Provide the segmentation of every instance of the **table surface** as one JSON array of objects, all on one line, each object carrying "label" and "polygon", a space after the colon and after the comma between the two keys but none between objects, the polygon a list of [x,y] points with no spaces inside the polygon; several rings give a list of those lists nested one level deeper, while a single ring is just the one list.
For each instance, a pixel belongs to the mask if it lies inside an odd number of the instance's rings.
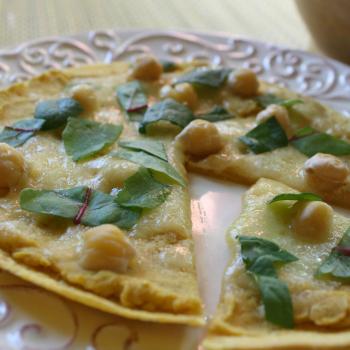
[{"label": "table surface", "polygon": [[300,16],[293,0],[178,0],[174,1],[160,0],[0,0],[0,47],[8,47],[24,41],[40,37],[71,34],[97,29],[115,28],[128,29],[133,28],[198,30],[209,31],[221,31],[300,49],[318,52]]}]

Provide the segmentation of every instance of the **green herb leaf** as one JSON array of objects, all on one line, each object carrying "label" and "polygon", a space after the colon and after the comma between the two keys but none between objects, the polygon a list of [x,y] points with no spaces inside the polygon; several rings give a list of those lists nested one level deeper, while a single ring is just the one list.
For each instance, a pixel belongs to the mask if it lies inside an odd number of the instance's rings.
[{"label": "green herb leaf", "polygon": [[311,127],[305,127],[301,128],[295,131],[295,137],[298,138],[306,136],[312,134],[316,132],[316,130]]},{"label": "green herb leaf", "polygon": [[278,97],[272,94],[264,94],[266,95],[261,95],[256,97],[255,99],[261,107],[265,108],[272,104],[275,104],[283,106],[287,108],[289,108],[297,104],[304,103],[304,101],[300,99],[286,99]]},{"label": "green herb leaf", "polygon": [[211,69],[207,68],[197,68],[181,76],[176,80],[176,84],[183,83],[189,83],[195,85],[204,86],[213,88],[217,88],[224,84],[228,76],[232,69],[224,68]]},{"label": "green herb leaf", "polygon": [[147,126],[151,124],[156,123],[160,121],[166,121],[183,128],[189,124],[193,119],[194,117],[191,110],[183,104],[169,98],[155,104],[148,109],[145,114],[142,122],[139,129],[140,133],[147,133]]},{"label": "green herb leaf", "polygon": [[294,328],[293,307],[291,297],[289,292],[288,287],[285,283],[281,281],[276,278],[267,276],[257,276],[257,281],[261,295],[265,311],[265,316],[266,320],[274,324],[281,326],[285,328]]},{"label": "green herb leaf", "polygon": [[346,283],[350,282],[350,227],[344,234],[337,247],[334,248],[326,259],[322,263],[319,267],[316,273],[316,277],[320,278],[333,279]]},{"label": "green herb leaf", "polygon": [[159,141],[151,140],[143,139],[145,140],[140,140],[120,141],[119,144],[120,146],[134,150],[141,151],[143,151],[149,154],[157,157],[165,161],[169,161],[168,160],[164,144],[163,143]]},{"label": "green herb leaf", "polygon": [[121,206],[116,202],[116,198],[108,194],[101,192],[97,191],[93,191],[89,204],[86,211],[81,220],[82,224],[89,226],[97,226],[105,223],[109,223],[114,224],[123,229],[129,229],[135,225],[140,216],[141,211],[135,208],[128,208]]},{"label": "green herb leaf", "polygon": [[168,73],[168,72],[172,72],[176,70],[177,70],[178,66],[176,62],[168,60],[160,60],[160,62],[163,68],[163,72]]},{"label": "green herb leaf", "polygon": [[34,119],[28,119],[26,120],[22,120],[15,123],[9,127],[5,127],[0,134],[0,141],[8,144],[13,147],[18,147],[22,145],[29,139],[34,136],[35,133],[40,130],[43,124],[44,124],[44,120]]},{"label": "green herb leaf", "polygon": [[42,125],[42,130],[48,130],[57,128],[65,125],[69,117],[76,117],[80,115],[83,110],[79,102],[74,99],[70,98],[62,98],[55,100],[46,100],[38,103],[35,110],[34,118],[39,119],[43,119],[45,122],[43,126]]},{"label": "green herb leaf", "polygon": [[167,162],[157,157],[151,155],[142,151],[137,151],[121,149],[116,152],[112,154],[113,156],[124,159],[129,161],[140,165],[155,172],[163,175],[166,179],[174,181],[182,186],[186,186],[186,182],[173,166]]},{"label": "green herb leaf", "polygon": [[133,209],[123,208],[116,202],[114,197],[101,192],[92,190],[91,195],[86,202],[86,196],[89,190],[87,187],[80,186],[75,188],[63,190],[46,190],[24,189],[20,195],[20,205],[22,209],[32,212],[51,215],[71,219],[75,221],[81,213],[78,222],[88,226],[96,226],[107,223],[115,224],[119,227],[124,228],[131,228],[136,222],[139,217],[140,212]]},{"label": "green herb leaf", "polygon": [[212,110],[207,113],[196,115],[196,118],[205,120],[211,122],[215,122],[222,121],[228,119],[234,118],[236,116],[231,115],[226,109],[220,106],[214,106]]},{"label": "green herb leaf", "polygon": [[285,193],[277,195],[271,200],[270,199],[269,204],[280,201],[290,200],[297,201],[323,201],[323,199],[319,196],[313,193],[310,193],[305,192],[301,193]]},{"label": "green herb leaf", "polygon": [[68,155],[72,156],[73,160],[76,161],[88,158],[98,153],[115,142],[121,134],[123,128],[121,125],[107,124],[102,124],[95,121],[77,118],[69,118],[68,123],[63,133],[63,140],[66,151]]},{"label": "green herb leaf", "polygon": [[260,124],[245,135],[239,138],[241,142],[242,142],[248,146],[250,150],[257,154],[271,151],[278,148],[284,147],[288,145],[288,139],[283,129],[278,122],[275,117],[271,117],[266,121]]},{"label": "green herb leaf", "polygon": [[334,155],[338,156],[349,155],[350,153],[350,143],[347,142],[325,133],[316,133],[300,138],[291,141],[291,144],[302,153],[309,157],[311,157],[317,153],[325,153]]},{"label": "green herb leaf", "polygon": [[128,116],[130,120],[135,121],[141,121],[147,108],[148,101],[146,95],[140,82],[138,81],[132,81],[118,86],[117,91],[117,98],[119,103],[125,112]]},{"label": "green herb leaf", "polygon": [[123,189],[117,194],[116,201],[124,207],[147,208],[151,209],[158,206],[164,202],[171,191],[171,187],[167,185],[161,183],[154,179],[151,173],[148,169],[142,167],[133,175],[126,180]]},{"label": "green herb leaf", "polygon": [[241,245],[242,258],[247,267],[249,271],[263,275],[267,275],[262,271],[260,271],[259,263],[262,259],[269,260],[271,264],[278,263],[284,264],[298,260],[299,259],[285,250],[281,249],[278,245],[271,241],[256,237],[252,236],[238,236],[238,239]]},{"label": "green herb leaf", "polygon": [[241,252],[243,261],[248,271],[253,274],[257,282],[262,298],[265,310],[265,316],[268,321],[286,328],[293,328],[293,306],[288,288],[283,282],[279,280],[276,271],[276,266],[296,261],[298,258],[286,251],[282,249],[276,244],[267,240],[252,236],[238,236],[237,238],[241,245]]}]

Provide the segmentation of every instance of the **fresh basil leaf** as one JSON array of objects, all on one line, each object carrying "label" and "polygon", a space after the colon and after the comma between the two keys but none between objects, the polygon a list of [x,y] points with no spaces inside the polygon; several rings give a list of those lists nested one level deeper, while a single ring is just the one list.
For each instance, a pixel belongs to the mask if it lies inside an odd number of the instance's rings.
[{"label": "fresh basil leaf", "polygon": [[318,153],[325,153],[334,155],[338,156],[349,155],[350,153],[350,143],[347,142],[325,133],[315,133],[291,141],[291,144],[302,153],[309,157],[311,157]]},{"label": "fresh basil leaf", "polygon": [[65,125],[69,117],[76,117],[80,115],[83,109],[79,102],[74,99],[70,98],[62,98],[55,100],[46,100],[38,103],[35,110],[34,114],[34,118],[39,119],[43,119],[45,122],[43,126],[42,125],[42,130],[48,130],[57,128]]},{"label": "fresh basil leaf", "polygon": [[346,283],[350,282],[350,227],[344,234],[337,247],[332,250],[328,256],[322,263],[319,267],[316,273],[316,277],[321,278],[328,278],[337,280]]},{"label": "fresh basil leaf", "polygon": [[130,120],[135,121],[141,121],[147,108],[148,100],[143,88],[139,81],[132,81],[118,86],[117,91],[117,97],[118,101],[122,108],[128,116]]},{"label": "fresh basil leaf", "polygon": [[15,123],[9,127],[5,127],[0,134],[0,141],[8,144],[13,147],[18,147],[22,145],[29,139],[34,136],[35,133],[40,130],[43,124],[44,124],[44,120],[34,119],[28,119],[26,120],[22,120]]},{"label": "fresh basil leaf", "polygon": [[[241,245],[241,251],[243,260],[246,265],[248,270],[254,272],[258,267],[256,263],[258,261],[263,257],[267,257],[271,263],[278,263],[283,264],[291,262],[298,260],[299,259],[285,250],[281,249],[278,245],[271,241],[256,237],[252,236],[237,236],[238,239]],[[265,273],[259,272],[260,276]]]},{"label": "fresh basil leaf", "polygon": [[271,117],[266,121],[260,124],[246,134],[246,135],[239,138],[241,142],[248,146],[248,148],[256,154],[267,152],[271,151],[278,148],[284,147],[288,145],[288,140],[287,136],[285,132],[278,122],[275,117]]},{"label": "fresh basil leaf", "polygon": [[222,121],[228,119],[234,118],[234,116],[229,113],[226,109],[220,106],[214,106],[212,110],[207,113],[196,115],[196,118],[205,120],[211,122],[215,122]]},{"label": "fresh basil leaf", "polygon": [[142,151],[136,151],[124,149],[120,149],[111,155],[140,165],[155,172],[163,175],[166,179],[174,181],[182,186],[186,186],[186,182],[183,178],[171,164],[157,157],[151,155]]},{"label": "fresh basil leaf", "polygon": [[64,190],[46,190],[24,189],[20,195],[20,205],[22,209],[31,212],[51,215],[75,220],[85,204],[87,205],[79,221],[83,224],[89,226],[96,226],[107,223],[115,224],[122,228],[131,228],[136,222],[141,213],[133,209],[123,208],[117,204],[114,197],[98,191],[91,191],[91,196],[86,203],[87,187],[82,186]]},{"label": "fresh basil leaf", "polygon": [[266,320],[274,324],[281,326],[285,328],[294,328],[293,306],[290,294],[287,285],[283,282],[276,278],[262,275],[263,276],[257,276],[256,280],[260,291],[265,311],[265,316]]},{"label": "fresh basil leaf", "polygon": [[121,141],[120,140],[119,145],[125,148],[126,148],[139,151],[143,151],[149,154],[157,157],[165,161],[169,161],[168,160],[164,144],[163,143],[159,141],[151,140],[143,139],[145,140],[137,140]]},{"label": "fresh basil leaf", "polygon": [[213,88],[217,88],[224,84],[226,80],[232,69],[226,68],[218,68],[214,69],[204,68],[197,68],[181,76],[176,80],[176,84],[183,83],[189,83],[195,85],[204,86]]},{"label": "fresh basil leaf", "polygon": [[319,196],[313,193],[310,193],[305,192],[301,193],[285,193],[277,195],[271,200],[270,199],[269,204],[280,201],[290,200],[297,201],[323,201],[323,199]]},{"label": "fresh basil leaf", "polygon": [[67,125],[63,133],[63,140],[66,152],[66,153],[72,157],[75,162],[92,156],[98,153],[115,142],[121,134],[123,128],[121,125],[107,124],[99,123],[95,121],[78,118],[69,118]]},{"label": "fresh basil leaf", "polygon": [[142,121],[139,129],[140,133],[146,133],[148,125],[162,121],[166,121],[183,128],[189,124],[192,121],[194,117],[191,110],[183,104],[176,101],[170,98],[168,98],[151,106],[146,112]]},{"label": "fresh basil leaf", "polygon": [[73,219],[77,214],[84,201],[85,195],[87,188],[82,186],[66,190],[59,190],[55,191],[47,190],[37,190],[28,188],[21,191],[20,196],[20,205],[23,210],[38,213],[46,214]]},{"label": "fresh basil leaf", "polygon": [[255,97],[255,99],[261,107],[265,108],[272,104],[275,104],[283,106],[287,108],[289,108],[297,104],[304,103],[304,101],[300,99],[286,99],[275,96],[277,95],[269,94],[264,94],[266,95],[262,95]]},{"label": "fresh basil leaf", "polygon": [[154,179],[151,173],[148,169],[142,167],[133,175],[126,180],[123,189],[119,191],[116,197],[117,203],[124,207],[147,208],[151,209],[155,208],[164,202],[171,191],[171,186],[163,184]]},{"label": "fresh basil leaf", "polygon": [[107,223],[114,224],[123,229],[129,229],[135,225],[141,214],[140,210],[133,208],[126,208],[120,205],[116,202],[116,198],[110,195],[97,191],[93,191],[90,199],[89,204],[81,220],[81,223],[87,226],[98,226]]},{"label": "fresh basil leaf", "polygon": [[178,66],[176,62],[168,60],[160,60],[160,62],[163,68],[163,72],[168,73],[168,72],[172,72],[178,69]]},{"label": "fresh basil leaf", "polygon": [[282,327],[289,328],[293,328],[293,306],[288,288],[283,282],[279,280],[276,271],[276,266],[296,261],[297,257],[282,249],[275,243],[258,237],[250,236],[238,236],[237,238],[241,246],[241,252],[242,258],[247,270],[254,276],[259,288],[265,310],[265,316],[267,320]]}]

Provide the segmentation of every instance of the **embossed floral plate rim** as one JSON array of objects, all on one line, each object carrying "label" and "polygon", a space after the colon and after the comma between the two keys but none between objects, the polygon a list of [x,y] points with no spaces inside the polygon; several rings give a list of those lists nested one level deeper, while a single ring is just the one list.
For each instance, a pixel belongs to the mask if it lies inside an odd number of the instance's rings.
[{"label": "embossed floral plate rim", "polygon": [[329,58],[303,51],[288,48],[232,35],[228,33],[209,33],[189,31],[163,30],[97,30],[73,36],[62,36],[42,38],[26,42],[11,48],[0,50],[0,86],[5,86],[18,81],[26,79],[47,69],[67,67],[78,64],[91,63],[98,61],[107,63],[120,58],[126,59],[138,53],[152,51],[163,58],[179,60],[183,59],[190,60],[194,58],[207,58],[212,64],[222,64],[230,66],[244,66],[253,69],[261,78],[284,85],[301,93],[315,97],[350,115],[350,110],[347,106],[347,101],[350,97],[350,67]]},{"label": "embossed floral plate rim", "polygon": [[[0,50],[0,88],[31,77],[51,68],[62,68],[99,61],[107,63],[117,59],[128,59],[132,56],[144,52],[152,52],[163,59],[182,60],[191,60],[195,58],[204,58],[217,65],[240,66],[251,68],[263,79],[286,86],[301,93],[312,96],[330,105],[350,117],[350,109],[348,105],[350,98],[350,67],[331,59],[310,53],[252,40],[227,33],[209,33],[189,31],[163,30],[111,30],[92,31],[72,36],[62,36],[41,38],[26,42],[14,47]],[[0,349],[67,349],[106,350],[100,346],[100,341],[114,347],[117,341],[121,349],[131,349],[154,350],[163,349],[165,344],[170,345],[167,335],[171,334],[173,339],[183,337],[183,341],[174,343],[174,349],[181,343],[180,350],[193,350],[194,344],[198,343],[198,332],[190,331],[185,335],[184,327],[153,325],[120,319],[63,299],[34,286],[29,285],[5,273],[0,273]],[[206,273],[215,277],[200,282],[209,311],[213,312],[220,290],[222,273],[229,254],[225,249],[224,231],[228,225],[240,211],[240,195],[245,191],[244,187],[212,182],[192,176],[192,202],[194,234],[198,252],[203,246],[211,247],[210,240],[216,240],[220,237],[219,249],[197,255],[199,277]],[[51,305],[66,325],[66,327],[54,324],[50,329],[44,316],[23,313],[19,306],[28,294],[33,298],[40,298],[45,314],[45,305]],[[213,202],[234,206],[234,216],[221,210],[213,213]],[[106,332],[109,328],[113,336],[108,338]],[[212,237],[207,234],[210,230],[217,233]],[[206,264],[206,261],[216,261],[216,264]],[[153,339],[160,338],[159,343],[153,343]],[[210,193],[206,193],[208,186],[212,186]],[[209,269],[217,269],[221,272],[215,273]],[[6,290],[12,293],[6,298]],[[61,326],[63,334],[57,333]]]}]

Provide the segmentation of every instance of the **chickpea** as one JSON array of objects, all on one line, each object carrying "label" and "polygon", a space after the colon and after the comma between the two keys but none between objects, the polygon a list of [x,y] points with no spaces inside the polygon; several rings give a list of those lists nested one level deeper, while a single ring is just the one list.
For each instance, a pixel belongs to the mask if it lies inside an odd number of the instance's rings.
[{"label": "chickpea", "polygon": [[231,72],[228,77],[227,83],[230,90],[235,94],[242,97],[251,97],[257,95],[259,84],[258,80],[255,73],[248,69],[240,69]]},{"label": "chickpea", "polygon": [[197,105],[198,101],[198,97],[196,92],[192,85],[188,83],[180,83],[182,84],[178,84],[173,87],[169,85],[164,85],[160,91],[160,97],[164,99],[167,98],[172,98],[177,101],[186,104],[189,108],[193,110]]},{"label": "chickpea", "polygon": [[0,193],[5,194],[7,190],[16,185],[17,185],[23,176],[25,171],[25,163],[23,155],[19,151],[5,143],[0,143]]},{"label": "chickpea", "polygon": [[143,54],[144,55],[137,56],[134,60],[131,71],[131,77],[135,79],[146,80],[150,81],[159,79],[163,71],[162,65],[160,63],[155,57],[151,55]]},{"label": "chickpea", "polygon": [[74,86],[71,91],[71,96],[80,103],[86,113],[91,113],[95,111],[99,108],[99,103],[95,92],[93,88],[90,86],[86,84],[81,84]]},{"label": "chickpea", "polygon": [[310,309],[310,318],[316,325],[323,326],[328,326],[337,323],[345,318],[349,307],[348,302],[348,296],[344,293],[339,292],[335,294],[326,295],[320,300],[312,305]]},{"label": "chickpea", "polygon": [[261,123],[272,117],[275,117],[278,122],[285,132],[288,138],[292,137],[293,135],[293,131],[291,126],[289,117],[287,109],[285,107],[273,104],[271,104],[265,109],[258,113],[256,119],[258,123]]},{"label": "chickpea", "polygon": [[329,154],[318,153],[307,160],[304,165],[304,169],[307,181],[312,185],[320,190],[327,189],[334,187],[340,186],[344,184],[348,181],[349,171],[347,164],[337,157]]},{"label": "chickpea", "polygon": [[325,203],[320,201],[316,201],[306,202],[301,201],[296,203],[293,209],[295,210],[291,226],[294,234],[299,238],[305,241],[314,242],[322,242],[326,241],[329,235],[331,229],[333,218],[333,209],[329,205]]},{"label": "chickpea", "polygon": [[110,270],[122,273],[127,271],[129,267],[133,265],[136,254],[135,250],[126,236],[118,227],[110,224],[105,224],[86,230],[83,235],[84,242],[81,260],[80,263],[83,268],[90,270]]},{"label": "chickpea", "polygon": [[205,157],[211,154],[215,154],[223,147],[223,143],[220,136],[219,132],[217,128],[214,124],[204,120],[197,119],[192,122],[175,138],[180,141],[183,148],[186,153],[194,156],[201,157]]}]

